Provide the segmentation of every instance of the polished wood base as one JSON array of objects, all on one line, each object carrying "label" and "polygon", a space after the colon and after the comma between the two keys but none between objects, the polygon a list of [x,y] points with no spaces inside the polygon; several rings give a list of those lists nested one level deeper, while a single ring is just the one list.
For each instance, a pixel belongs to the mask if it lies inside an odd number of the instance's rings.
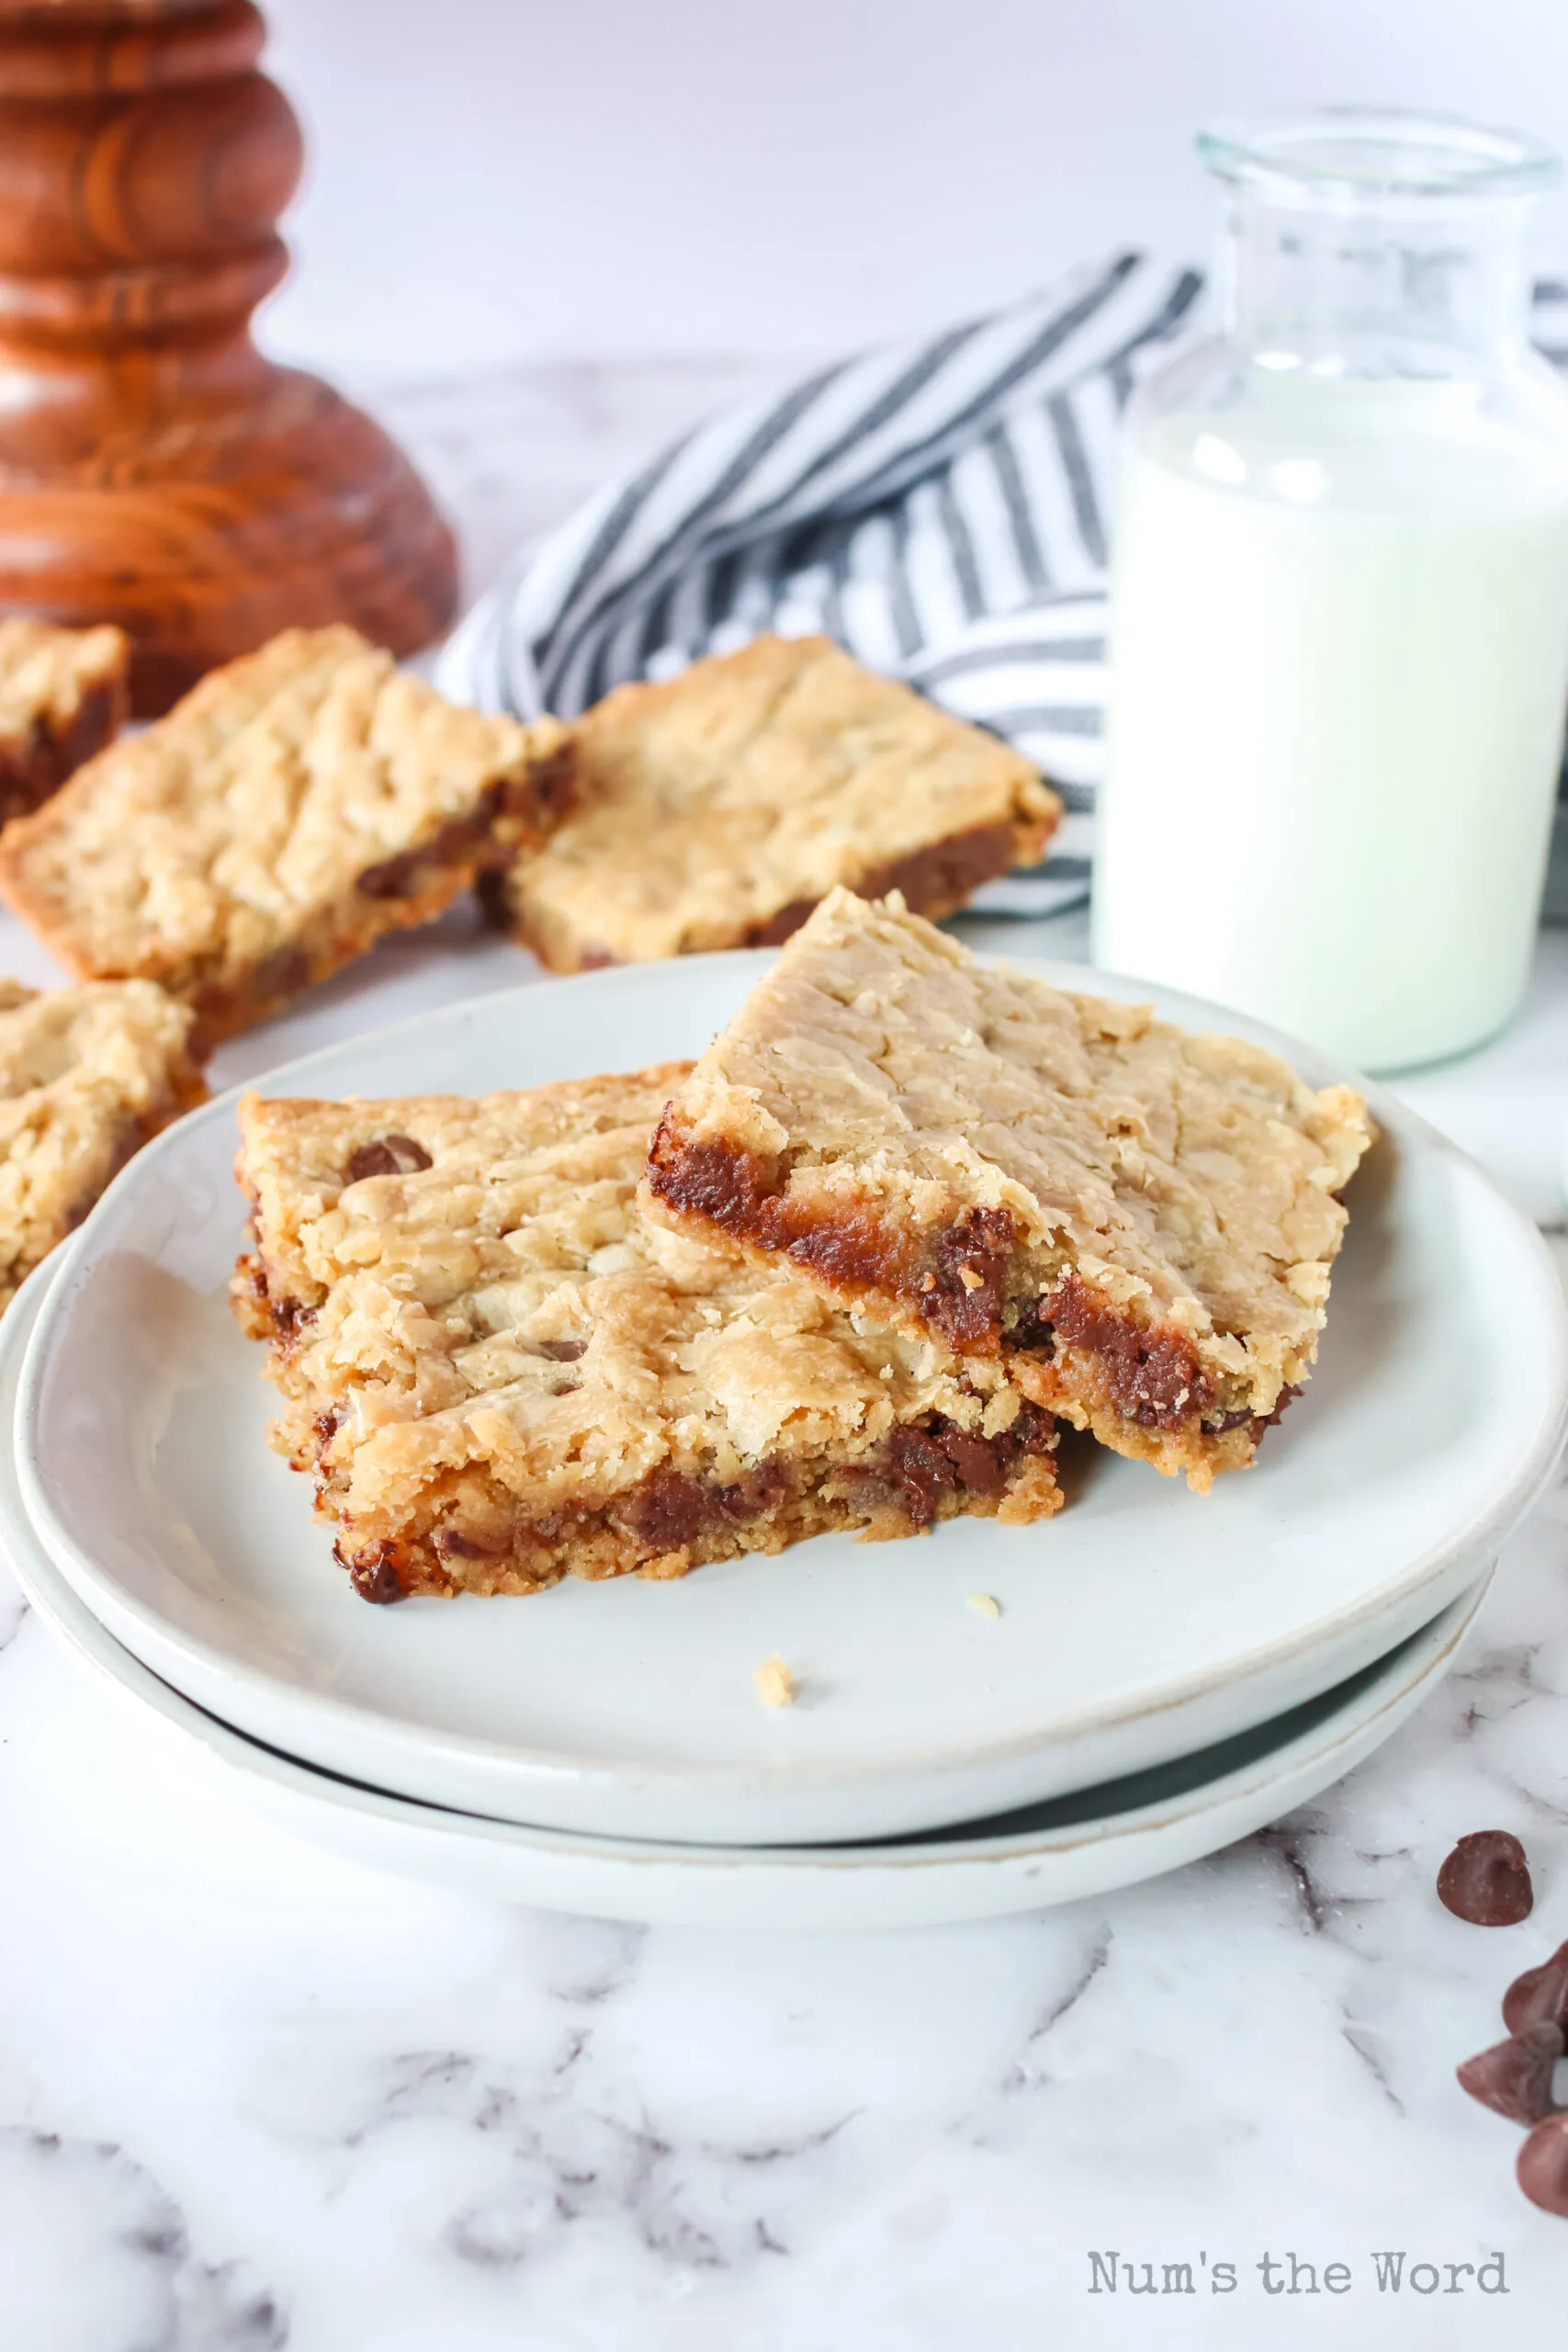
[{"label": "polished wood base", "polygon": [[302,156],[298,124],[282,94],[257,70],[265,28],[251,0],[0,0],[0,609],[72,622],[117,620],[134,639],[133,701],[146,714],[164,708],[201,673],[289,625],[348,620],[400,654],[428,642],[450,621],[457,598],[453,541],[419,477],[382,430],[317,379],[264,360],[250,340],[250,314],[288,267],[274,224],[296,186]]}]

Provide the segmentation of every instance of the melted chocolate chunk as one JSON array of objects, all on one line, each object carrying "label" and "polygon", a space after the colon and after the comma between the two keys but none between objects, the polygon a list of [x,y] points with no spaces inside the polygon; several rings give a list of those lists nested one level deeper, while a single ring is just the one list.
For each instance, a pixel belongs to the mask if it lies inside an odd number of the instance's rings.
[{"label": "melted chocolate chunk", "polygon": [[927,1430],[912,1425],[902,1425],[892,1431],[873,1473],[899,1498],[912,1523],[919,1529],[931,1523],[940,1494],[957,1489],[960,1476],[944,1442],[945,1430],[940,1420],[934,1429]]},{"label": "melted chocolate chunk", "polygon": [[624,1510],[625,1520],[633,1534],[660,1552],[678,1549],[693,1542],[706,1530],[717,1525],[733,1526],[767,1514],[789,1496],[790,1480],[780,1464],[770,1458],[755,1465],[739,1480],[724,1487],[705,1484],[671,1469],[656,1473],[629,1498]]},{"label": "melted chocolate chunk", "polygon": [[764,1459],[732,1485],[714,1491],[714,1500],[728,1519],[738,1522],[766,1515],[786,1498],[791,1486],[787,1476],[776,1459]]},{"label": "melted chocolate chunk", "polygon": [[1510,2034],[1519,2036],[1531,2025],[1544,2022],[1558,2025],[1568,2035],[1568,1942],[1564,1942],[1543,1964],[1517,1977],[1505,1993],[1502,2007],[1503,2019]]},{"label": "melted chocolate chunk", "polygon": [[668,1112],[655,1133],[647,1170],[650,1188],[678,1211],[693,1213],[765,1250],[782,1251],[837,1292],[861,1295],[871,1290],[908,1299],[954,1349],[993,1349],[999,1334],[1001,1300],[1017,1236],[1016,1221],[1006,1208],[970,1208],[930,1237],[913,1237],[889,1228],[871,1211],[818,1219],[787,1196],[779,1166],[721,1142],[682,1143]]},{"label": "melted chocolate chunk", "polygon": [[365,1551],[346,1558],[339,1548],[338,1556],[348,1568],[351,1583],[364,1600],[378,1605],[389,1604],[406,1598],[405,1590],[395,1560],[395,1547],[390,1542],[383,1541]]},{"label": "melted chocolate chunk", "polygon": [[355,887],[361,895],[373,899],[410,898],[414,894],[414,887],[420,869],[421,858],[413,853],[406,853],[363,870],[357,877]]},{"label": "melted chocolate chunk", "polygon": [[276,948],[260,960],[253,972],[251,986],[252,995],[259,1001],[273,1002],[299,995],[311,979],[310,961],[304,951],[295,944]]},{"label": "melted chocolate chunk", "polygon": [[683,1143],[678,1138],[668,1109],[655,1130],[647,1171],[651,1189],[677,1210],[689,1210],[728,1229],[754,1238],[763,1246],[777,1246],[775,1196],[780,1188],[777,1171],[757,1158],[721,1142]]},{"label": "melted chocolate chunk", "polygon": [[741,944],[750,946],[781,946],[802,927],[820,901],[803,897],[789,902],[766,920],[751,925],[745,933]]},{"label": "melted chocolate chunk", "polygon": [[628,1500],[624,1513],[627,1523],[637,1537],[660,1552],[676,1550],[693,1542],[708,1513],[702,1486],[672,1470],[653,1473]]},{"label": "melted chocolate chunk", "polygon": [[854,886],[858,896],[865,899],[882,899],[894,889],[901,891],[912,911],[929,916],[948,912],[962,905],[985,883],[1007,874],[1013,862],[1014,836],[1012,825],[1006,820],[948,837],[864,873]]},{"label": "melted chocolate chunk", "polygon": [[1556,2024],[1540,2023],[1462,2063],[1456,2071],[1459,2083],[1471,2096],[1512,2121],[1531,2125],[1558,2109],[1551,2092],[1554,2069],[1565,2048],[1562,2031]]},{"label": "melted chocolate chunk", "polygon": [[1020,1310],[1016,1321],[1006,1333],[1010,1342],[1014,1347],[1030,1351],[1037,1351],[1055,1346],[1055,1327],[1044,1312],[1044,1300],[1037,1298],[1025,1303]]},{"label": "melted chocolate chunk", "polygon": [[971,1208],[936,1236],[930,1272],[935,1278],[931,1290],[919,1293],[922,1311],[955,1350],[969,1348],[987,1337],[994,1342],[999,1329],[1002,1295],[1017,1238],[1017,1223],[1011,1212],[1002,1208]]},{"label": "melted chocolate chunk", "polygon": [[1265,1429],[1278,1425],[1290,1403],[1303,1392],[1299,1385],[1289,1385],[1282,1388],[1272,1411],[1266,1416],[1245,1409],[1227,1412],[1215,1419],[1204,1422],[1205,1430],[1212,1434],[1224,1434],[1237,1427],[1249,1424],[1259,1440]]},{"label": "melted chocolate chunk", "polygon": [[1568,2219],[1568,2109],[1552,2115],[1535,2125],[1523,2144],[1517,2162],[1517,2176],[1523,2193],[1543,2211]]},{"label": "melted chocolate chunk", "polygon": [[1007,1470],[995,1442],[975,1432],[967,1432],[954,1427],[943,1432],[942,1445],[956,1476],[968,1490],[987,1498],[1002,1494],[1007,1483]]},{"label": "melted chocolate chunk", "polygon": [[[911,911],[932,916],[950,912],[964,903],[984,884],[1007,873],[1013,861],[1014,837],[1011,824],[1004,821],[951,836],[862,873],[852,884],[858,896],[866,899],[882,899],[894,890],[901,891]],[[757,946],[782,945],[802,927],[818,902],[815,898],[794,899],[765,920],[748,928],[741,944]]]},{"label": "melted chocolate chunk", "polygon": [[1528,1917],[1533,1906],[1533,1890],[1524,1849],[1516,1836],[1500,1830],[1489,1830],[1463,1836],[1439,1868],[1436,1889],[1444,1905],[1457,1917],[1473,1925],[1495,1926],[1516,1924]]},{"label": "melted chocolate chunk", "polygon": [[372,899],[413,898],[442,870],[456,865],[470,865],[489,845],[494,848],[492,862],[506,853],[490,841],[495,819],[502,808],[506,787],[500,779],[486,787],[473,814],[449,819],[427,842],[362,870],[355,885],[360,894]]},{"label": "melted chocolate chunk", "polygon": [[533,807],[552,816],[565,811],[575,797],[576,747],[570,740],[549,754],[531,761],[525,775],[506,786],[506,807],[509,814],[527,814]]},{"label": "melted chocolate chunk", "polygon": [[1121,1413],[1141,1426],[1175,1430],[1202,1412],[1212,1399],[1212,1382],[1201,1366],[1190,1340],[1168,1324],[1138,1325],[1101,1301],[1077,1272],[1068,1272],[1038,1306],[1064,1344],[1093,1351],[1100,1357],[1112,1401]]},{"label": "melted chocolate chunk", "polygon": [[895,1429],[879,1455],[846,1474],[885,1491],[918,1529],[926,1527],[935,1516],[940,1496],[962,1487],[987,1498],[1001,1495],[1020,1457],[1050,1453],[1055,1438],[1053,1417],[1026,1403],[1009,1429],[988,1438],[961,1430],[941,1414],[925,1423]]},{"label": "melted chocolate chunk", "polygon": [[558,1363],[569,1363],[578,1361],[585,1351],[585,1341],[570,1339],[539,1341],[539,1352],[547,1358]]},{"label": "melted chocolate chunk", "polygon": [[453,1558],[476,1559],[495,1556],[488,1548],[453,1529],[444,1528],[437,1532],[433,1540],[436,1555],[444,1563]]},{"label": "melted chocolate chunk", "polygon": [[372,1177],[408,1174],[428,1170],[433,1164],[430,1154],[413,1138],[400,1133],[391,1133],[357,1147],[347,1164],[344,1173],[345,1183],[355,1183]]},{"label": "melted chocolate chunk", "polygon": [[74,716],[60,733],[46,720],[35,719],[24,741],[0,744],[0,824],[37,808],[82,763],[114,736],[121,715],[121,688],[105,680],[85,690]]}]

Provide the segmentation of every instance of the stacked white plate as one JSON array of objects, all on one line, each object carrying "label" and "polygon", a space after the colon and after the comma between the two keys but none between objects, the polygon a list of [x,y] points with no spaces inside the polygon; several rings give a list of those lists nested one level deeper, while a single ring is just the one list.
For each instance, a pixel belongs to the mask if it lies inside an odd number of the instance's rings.
[{"label": "stacked white plate", "polygon": [[[0,1327],[0,1412],[14,1428],[14,1459],[0,1475],[0,1537],[36,1607],[112,1685],[242,1799],[359,1858],[544,1905],[629,1917],[804,1926],[902,1924],[1032,1908],[1124,1883],[1217,1849],[1325,1787],[1387,1737],[1448,1668],[1506,1536],[1550,1476],[1568,1415],[1568,1336],[1559,1284],[1538,1235],[1474,1166],[1392,1099],[1373,1092],[1382,1141],[1359,1177],[1318,1373],[1251,1473],[1221,1480],[1207,1498],[1087,1445],[1077,1454],[1069,1509],[1035,1529],[955,1520],[919,1541],[873,1546],[829,1536],[779,1555],[707,1566],[678,1583],[565,1584],[529,1599],[366,1605],[334,1565],[309,1489],[265,1444],[269,1393],[225,1298],[243,1226],[231,1098],[192,1115],[136,1158],[68,1249],[39,1271]],[[263,1091],[328,1096],[491,1091],[696,1053],[740,1000],[765,957],[714,956],[528,988],[430,1013],[273,1072]],[[1160,1010],[1189,1025],[1238,1028],[1280,1048],[1316,1084],[1349,1074],[1209,1007],[1156,992]],[[777,1652],[798,1678],[797,1704],[763,1707],[751,1673]],[[1074,967],[1031,966],[1055,982],[1137,999],[1151,991]],[[976,1591],[997,1598],[998,1618],[965,1605]]]}]

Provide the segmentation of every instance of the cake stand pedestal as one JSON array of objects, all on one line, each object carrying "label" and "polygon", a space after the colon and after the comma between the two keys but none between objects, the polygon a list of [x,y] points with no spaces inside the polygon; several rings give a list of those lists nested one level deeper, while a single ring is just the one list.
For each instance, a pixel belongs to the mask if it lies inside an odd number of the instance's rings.
[{"label": "cake stand pedestal", "polygon": [[431,640],[451,619],[457,594],[452,537],[418,475],[381,429],[318,379],[265,360],[251,342],[250,316],[288,266],[274,225],[296,187],[303,155],[299,125],[284,96],[257,68],[266,29],[252,0],[0,0],[0,610],[73,623],[117,620],[133,638],[133,703],[145,715],[163,709],[200,674],[290,625],[347,621],[401,655]]}]

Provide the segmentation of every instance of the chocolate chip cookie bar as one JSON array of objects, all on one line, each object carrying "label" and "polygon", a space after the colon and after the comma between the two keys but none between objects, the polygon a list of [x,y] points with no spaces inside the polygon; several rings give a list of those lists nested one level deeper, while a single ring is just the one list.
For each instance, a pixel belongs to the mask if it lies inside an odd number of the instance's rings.
[{"label": "chocolate chip cookie bar", "polygon": [[833,886],[844,883],[871,895],[895,888],[932,918],[961,908],[981,884],[1039,857],[1062,808],[1026,760],[995,738],[948,715],[897,682],[871,673],[827,639],[761,638],[735,654],[701,661],[670,682],[618,687],[574,726],[578,805],[539,855],[522,858],[488,888],[491,901],[517,937],[556,972],[673,956],[690,951],[782,943]]},{"label": "chocolate chip cookie bar", "polygon": [[206,1095],[203,1080],[188,1049],[192,1015],[151,983],[94,984],[41,991],[0,980],[0,1312],[40,1261],[78,1225],[121,1167],[142,1144]]},{"label": "chocolate chip cookie bar", "polygon": [[267,1370],[283,1398],[272,1442],[317,1483],[320,1510],[336,1525],[336,1554],[364,1597],[531,1591],[563,1577],[665,1576],[748,1551],[773,1552],[827,1529],[902,1536],[961,1510],[1026,1521],[1057,1509],[1053,1422],[991,1362],[965,1371],[935,1336],[880,1333],[834,1308],[789,1266],[755,1268],[738,1253],[644,1224],[634,1201],[651,1129],[687,1064],[485,1097],[332,1102],[243,1100],[238,1174],[253,1203],[254,1245],[235,1274],[233,1302],[244,1329],[270,1344]]},{"label": "chocolate chip cookie bar", "polygon": [[761,1263],[793,1263],[838,1305],[941,1340],[970,1366],[998,1363],[1032,1400],[1116,1449],[1206,1488],[1216,1470],[1244,1464],[1312,1365],[1347,1214],[1337,1196],[1371,1141],[1364,1102],[1346,1087],[1313,1091],[1277,1057],[1230,1036],[1189,1035],[1139,1007],[1063,992],[1021,971],[980,967],[964,948],[894,902],[872,906],[841,890],[821,906],[705,1055],[662,1119],[650,1155],[645,1203],[681,1230],[744,1245]]},{"label": "chocolate chip cookie bar", "polygon": [[79,766],[117,735],[128,711],[129,640],[120,629],[108,625],[76,630],[23,617],[0,622],[0,825],[38,807]]},{"label": "chocolate chip cookie bar", "polygon": [[209,1043],[256,1022],[393,930],[436,915],[490,864],[542,837],[567,797],[570,762],[564,732],[548,720],[531,729],[450,705],[348,628],[289,631],[203,680],[163,721],[101,752],[35,815],[17,821],[0,841],[0,891],[52,951],[81,977],[152,978],[193,1008]]}]

